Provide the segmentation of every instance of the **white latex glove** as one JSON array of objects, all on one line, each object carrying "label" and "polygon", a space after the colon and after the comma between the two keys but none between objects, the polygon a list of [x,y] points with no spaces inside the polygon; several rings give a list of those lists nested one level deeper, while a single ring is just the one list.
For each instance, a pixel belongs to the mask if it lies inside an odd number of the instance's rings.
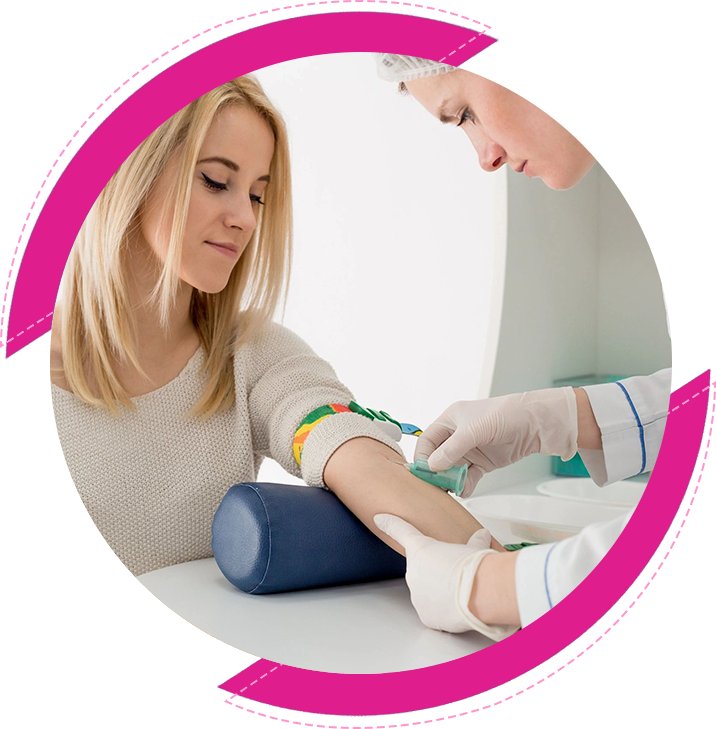
[{"label": "white latex glove", "polygon": [[454,403],[421,434],[416,446],[415,459],[426,458],[431,470],[440,471],[467,463],[469,467],[466,484],[461,497],[469,497],[484,474],[513,463],[535,453],[560,456],[565,461],[573,457],[577,450],[578,423],[576,397],[571,386],[516,394],[476,401],[463,401]]},{"label": "white latex glove", "polygon": [[476,531],[465,546],[445,543],[424,535],[415,527],[398,517],[386,514],[379,514],[374,517],[374,522],[379,529],[403,546],[406,552],[407,566],[406,580],[411,593],[411,600],[422,622],[428,627],[442,631],[456,633],[474,630],[493,640],[500,640],[514,633],[518,628],[502,626],[488,626],[476,618],[469,609],[469,605],[473,584],[479,564],[486,555],[495,552],[490,549],[491,537],[486,528]]}]

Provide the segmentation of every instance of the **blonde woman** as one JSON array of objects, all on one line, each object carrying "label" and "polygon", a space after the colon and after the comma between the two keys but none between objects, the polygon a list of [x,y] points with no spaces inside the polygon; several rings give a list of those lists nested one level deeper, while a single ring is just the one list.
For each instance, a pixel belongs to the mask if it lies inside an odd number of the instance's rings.
[{"label": "blonde woman", "polygon": [[103,190],[83,225],[69,259],[64,288],[52,334],[52,394],[59,434],[68,465],[84,504],[111,548],[134,574],[211,556],[211,520],[220,500],[233,483],[255,480],[262,458],[270,457],[311,486],[328,486],[373,531],[399,551],[403,549],[375,528],[372,516],[385,511],[403,516],[436,538],[464,544],[479,526],[470,514],[443,492],[414,478],[404,467],[396,445],[366,418],[352,412],[335,414],[323,421],[307,436],[299,468],[292,453],[294,435],[302,420],[315,409],[330,403],[348,404],[353,397],[328,365],[295,335],[271,320],[287,282],[291,256],[291,179],[285,125],[256,80],[246,75],[211,91],[170,118],[130,155]]}]

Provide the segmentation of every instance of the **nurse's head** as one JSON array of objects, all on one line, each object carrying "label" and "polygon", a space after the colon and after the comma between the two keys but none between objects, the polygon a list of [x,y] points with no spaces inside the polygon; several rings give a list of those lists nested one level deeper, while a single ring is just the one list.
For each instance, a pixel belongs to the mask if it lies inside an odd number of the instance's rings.
[{"label": "nurse's head", "polygon": [[376,54],[380,76],[387,80],[398,82],[402,90],[408,93],[441,122],[458,127],[464,131],[478,155],[481,167],[490,173],[506,165],[529,177],[540,177],[549,188],[564,190],[576,185],[590,170],[595,160],[588,150],[558,123],[531,103],[500,85],[467,71],[433,61],[394,54]]}]

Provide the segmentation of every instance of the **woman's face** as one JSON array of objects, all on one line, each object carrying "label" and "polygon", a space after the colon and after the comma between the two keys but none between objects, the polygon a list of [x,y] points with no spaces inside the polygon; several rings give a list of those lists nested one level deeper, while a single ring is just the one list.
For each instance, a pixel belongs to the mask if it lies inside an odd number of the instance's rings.
[{"label": "woman's face", "polygon": [[575,138],[553,119],[529,102],[505,88],[472,73],[459,69],[449,73],[407,82],[406,86],[411,95],[432,114],[445,123],[454,124],[464,130],[478,154],[481,167],[487,171],[494,171],[506,164],[529,177],[540,177],[548,187],[559,190],[567,189],[578,183],[592,167],[595,159]]},{"label": "woman's face", "polygon": [[[256,227],[258,213],[269,178],[269,171],[275,144],[272,132],[256,112],[247,107],[230,106],[219,113],[211,124],[199,154],[199,160],[193,173],[191,193],[182,248],[179,277],[186,283],[203,292],[216,293],[224,289],[232,271],[245,249]],[[170,160],[149,197],[141,222],[141,233],[161,262],[166,259],[172,220],[161,218],[162,203],[170,192],[173,176],[177,174],[180,158],[179,149]]]}]

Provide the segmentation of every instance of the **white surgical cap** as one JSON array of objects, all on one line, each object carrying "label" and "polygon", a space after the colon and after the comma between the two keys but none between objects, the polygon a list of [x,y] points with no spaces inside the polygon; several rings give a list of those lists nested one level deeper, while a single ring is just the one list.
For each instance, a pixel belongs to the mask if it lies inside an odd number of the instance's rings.
[{"label": "white surgical cap", "polygon": [[377,63],[377,69],[379,77],[384,80],[394,82],[407,82],[419,78],[438,75],[454,71],[456,67],[434,61],[405,55],[382,53],[373,53]]}]

